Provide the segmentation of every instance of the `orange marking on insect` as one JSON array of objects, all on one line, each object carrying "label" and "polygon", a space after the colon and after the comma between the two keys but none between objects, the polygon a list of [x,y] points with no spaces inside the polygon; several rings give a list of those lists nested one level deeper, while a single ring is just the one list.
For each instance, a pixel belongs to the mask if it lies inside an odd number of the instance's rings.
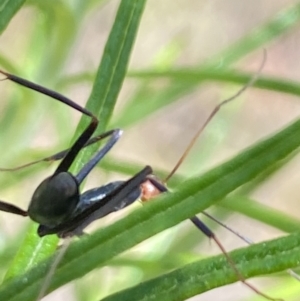
[{"label": "orange marking on insect", "polygon": [[146,202],[157,196],[161,194],[161,191],[156,188],[151,182],[150,180],[146,180],[145,182],[140,185],[141,191],[141,196],[140,198],[142,202]]}]

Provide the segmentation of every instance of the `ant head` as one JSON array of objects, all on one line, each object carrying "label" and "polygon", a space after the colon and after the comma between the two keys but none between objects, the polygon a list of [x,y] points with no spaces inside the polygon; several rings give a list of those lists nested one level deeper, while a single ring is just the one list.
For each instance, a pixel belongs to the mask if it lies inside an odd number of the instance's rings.
[{"label": "ant head", "polygon": [[46,179],[38,186],[33,195],[28,210],[28,214],[31,219],[39,223],[50,227],[54,227],[67,220],[73,213],[79,201],[79,185],[73,175],[67,172],[61,172]]}]

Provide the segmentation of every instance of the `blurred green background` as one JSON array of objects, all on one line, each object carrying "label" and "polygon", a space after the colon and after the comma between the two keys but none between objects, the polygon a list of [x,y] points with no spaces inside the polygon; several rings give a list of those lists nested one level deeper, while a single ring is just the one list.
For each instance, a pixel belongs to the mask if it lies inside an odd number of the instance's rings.
[{"label": "blurred green background", "polygon": [[[217,103],[235,93],[241,86],[234,83],[240,81],[219,75],[229,67],[249,74],[257,71],[263,56],[263,49],[267,49],[267,61],[263,69],[264,75],[277,77],[291,84],[300,80],[299,48],[300,5],[295,1],[199,1],[193,0],[160,2],[148,0],[131,57],[128,75],[124,83],[110,127],[122,127],[126,132],[105,163],[92,173],[85,188],[94,187],[115,179],[125,179],[135,170],[132,166],[150,164],[156,170],[167,172],[171,170],[196,131]],[[0,37],[0,63],[2,68],[60,92],[84,106],[89,95],[94,75],[120,1],[34,1],[30,0],[18,12]],[[233,103],[224,108],[210,125],[178,172],[184,178],[199,174],[231,157],[251,144],[281,128],[300,114],[300,108],[297,91],[283,89],[280,85],[267,89],[251,88]],[[197,258],[221,252],[216,246],[200,235],[187,221],[174,228],[166,231],[142,244],[113,261],[110,266],[97,270],[49,295],[45,300],[98,300],[108,294],[133,285]],[[0,84],[1,94],[0,167],[13,167],[54,153],[68,146],[81,116],[70,109],[3,80]],[[277,172],[251,190],[251,199],[297,218],[299,214],[298,185],[300,178],[298,171],[300,163],[298,155]],[[37,184],[53,170],[54,166],[44,163],[18,172],[0,174],[1,199],[26,207]],[[257,242],[282,235],[280,230],[235,212],[236,208],[211,208],[212,214],[234,229]],[[0,217],[0,270],[3,275],[25,232],[28,221],[3,213]],[[274,295],[296,301],[300,287],[297,281],[284,273],[279,277],[251,281]],[[258,300],[254,293],[238,283],[194,297],[190,300]],[[209,222],[228,251],[245,244],[227,231]],[[132,209],[118,213],[92,225],[88,231],[104,226]],[[259,216],[259,212],[250,213],[250,205],[243,208],[245,214]]]}]

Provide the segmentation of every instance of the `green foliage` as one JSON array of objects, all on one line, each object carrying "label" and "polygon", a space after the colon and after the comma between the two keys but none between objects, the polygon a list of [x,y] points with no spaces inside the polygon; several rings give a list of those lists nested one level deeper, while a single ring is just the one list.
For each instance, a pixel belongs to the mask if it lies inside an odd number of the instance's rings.
[{"label": "green foliage", "polygon": [[[78,278],[77,295],[78,300],[109,300],[183,300],[211,289],[239,281],[223,255],[203,259],[189,251],[187,260],[180,259],[177,253],[182,246],[196,247],[198,236],[187,236],[177,243],[168,237],[168,248],[154,258],[139,259],[130,253],[114,258],[156,234],[177,224],[213,205],[231,212],[238,212],[286,232],[295,232],[300,226],[299,220],[255,201],[251,193],[286,165],[296,156],[300,143],[300,121],[296,121],[287,127],[242,151],[231,159],[203,174],[187,180],[181,175],[175,176],[170,184],[176,186],[176,190],[155,200],[118,221],[72,243],[52,279],[49,292]],[[137,83],[129,100],[113,115],[119,93],[122,87],[135,39],[145,10],[145,0],[121,0],[117,12],[112,14],[111,27],[105,46],[97,49],[98,69],[93,67],[73,75],[67,74],[65,70],[88,19],[106,2],[102,1],[32,1],[27,2],[27,7],[34,18],[23,28],[27,33],[19,59],[15,61],[4,51],[0,53],[0,62],[2,67],[23,77],[32,78],[42,84],[61,91],[79,84],[93,83],[87,107],[100,118],[99,133],[109,125],[126,128],[142,125],[143,120],[161,112],[196,90],[205,83],[216,82],[244,85],[254,74],[230,69],[232,64],[292,30],[300,22],[300,4],[284,10],[207,61],[195,67],[174,68],[176,56],[161,54],[151,68],[128,72],[128,79]],[[13,149],[4,153],[1,159],[8,166],[45,156],[47,152],[30,150],[28,146],[43,126],[45,116],[50,118],[57,137],[53,152],[61,150],[72,137],[74,128],[69,125],[72,118],[69,108],[60,109],[59,105],[48,99],[39,102],[43,97],[25,89],[15,88],[5,82],[0,87],[8,85],[14,94],[3,95],[8,99],[4,102],[0,125],[1,131],[0,144],[5,146],[8,140]],[[35,300],[46,274],[55,258],[58,240],[54,235],[41,239],[36,235],[36,225],[30,223],[28,232],[20,232],[10,239],[2,229],[0,234],[5,245],[0,251],[1,271],[5,279],[0,287],[0,300],[14,301],[21,300]],[[300,259],[298,232],[284,237],[234,251],[230,254],[245,278],[282,272],[286,269],[296,267]],[[299,96],[299,84],[291,80],[262,75],[253,86],[257,88]],[[28,179],[39,179],[44,176],[39,173],[42,168],[37,166],[20,171],[16,174],[5,173],[0,179],[0,185],[6,190],[20,185]],[[125,265],[134,271],[126,273],[120,289],[120,281],[113,278],[111,283],[99,279],[89,282],[83,276],[106,265],[113,265],[119,272]],[[120,158],[110,157],[99,166],[108,173],[115,172],[129,176],[137,172],[143,166]],[[3,31],[22,4],[15,1],[6,3],[0,10],[1,30]],[[82,152],[72,168],[76,173],[96,149],[91,147]],[[81,131],[88,121],[85,117],[79,124],[76,135]],[[156,87],[154,83],[159,80],[165,80],[163,87]],[[157,174],[167,174],[167,170],[156,168]],[[19,189],[13,188],[17,197],[24,194]],[[134,284],[138,285],[125,291],[121,289]],[[138,277],[140,284],[135,280],[135,271],[140,273]],[[199,165],[199,154],[192,164]],[[172,48],[171,44],[166,46],[165,54]],[[20,237],[25,236],[24,242],[20,245]],[[282,297],[289,292],[282,291]],[[144,37],[139,37],[139,44]],[[228,127],[221,129],[226,132]],[[121,290],[115,294],[110,293]]]}]

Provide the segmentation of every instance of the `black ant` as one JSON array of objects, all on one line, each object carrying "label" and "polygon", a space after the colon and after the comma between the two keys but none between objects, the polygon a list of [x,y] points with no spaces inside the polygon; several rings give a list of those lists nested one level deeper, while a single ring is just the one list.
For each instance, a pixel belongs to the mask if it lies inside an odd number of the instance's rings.
[{"label": "black ant", "polygon": [[[79,191],[79,186],[94,167],[107,153],[119,139],[122,134],[121,130],[117,129],[106,132],[90,140],[98,125],[98,120],[92,113],[60,94],[16,76],[2,71],[0,71],[7,79],[51,97],[70,106],[92,118],[85,131],[78,138],[69,150],[65,153],[61,162],[55,171],[54,174],[42,181],[33,194],[32,198],[27,211],[24,210],[12,204],[4,202],[0,202],[0,210],[24,216],[28,216],[34,221],[39,223],[38,234],[40,237],[50,234],[56,234],[60,237],[65,237],[75,235],[80,235],[85,227],[94,220],[104,216],[103,211],[111,211],[111,207],[114,203],[119,204],[120,200],[127,199],[145,180],[146,176],[152,174],[152,170],[148,165],[128,181],[109,191],[107,193],[101,202],[94,202],[88,205],[85,197],[82,203]],[[68,170],[78,154],[83,147],[107,137],[111,138],[80,171],[77,175],[72,175]],[[98,208],[102,208],[100,213]]]},{"label": "black ant", "polygon": [[[208,123],[222,106],[238,96],[243,91],[254,82],[256,78],[254,78],[234,96],[222,102],[217,106],[197,133],[185,152],[167,178],[163,182],[153,176],[151,167],[147,166],[127,181],[117,181],[92,189],[80,194],[79,189],[80,185],[90,172],[109,151],[119,139],[122,134],[120,129],[111,130],[91,138],[98,125],[98,119],[90,112],[62,95],[58,93],[9,73],[0,70],[7,79],[46,95],[63,103],[90,117],[91,121],[83,132],[70,148],[54,155],[13,169],[0,169],[4,170],[15,170],[43,161],[50,161],[62,159],[54,174],[42,181],[33,194],[27,211],[12,204],[0,201],[0,210],[23,216],[28,216],[39,225],[37,233],[40,237],[54,233],[62,238],[81,235],[86,227],[95,220],[105,216],[112,212],[117,211],[129,205],[139,199],[146,201],[168,190],[165,184],[176,171],[186,156],[196,140]],[[190,218],[194,225],[208,237],[216,242],[240,281],[258,294],[269,300],[282,300],[269,297],[255,288],[245,280],[220,242],[215,235],[197,216]],[[110,138],[90,161],[84,165],[77,175],[72,174],[68,171],[81,149],[106,138]]]}]

